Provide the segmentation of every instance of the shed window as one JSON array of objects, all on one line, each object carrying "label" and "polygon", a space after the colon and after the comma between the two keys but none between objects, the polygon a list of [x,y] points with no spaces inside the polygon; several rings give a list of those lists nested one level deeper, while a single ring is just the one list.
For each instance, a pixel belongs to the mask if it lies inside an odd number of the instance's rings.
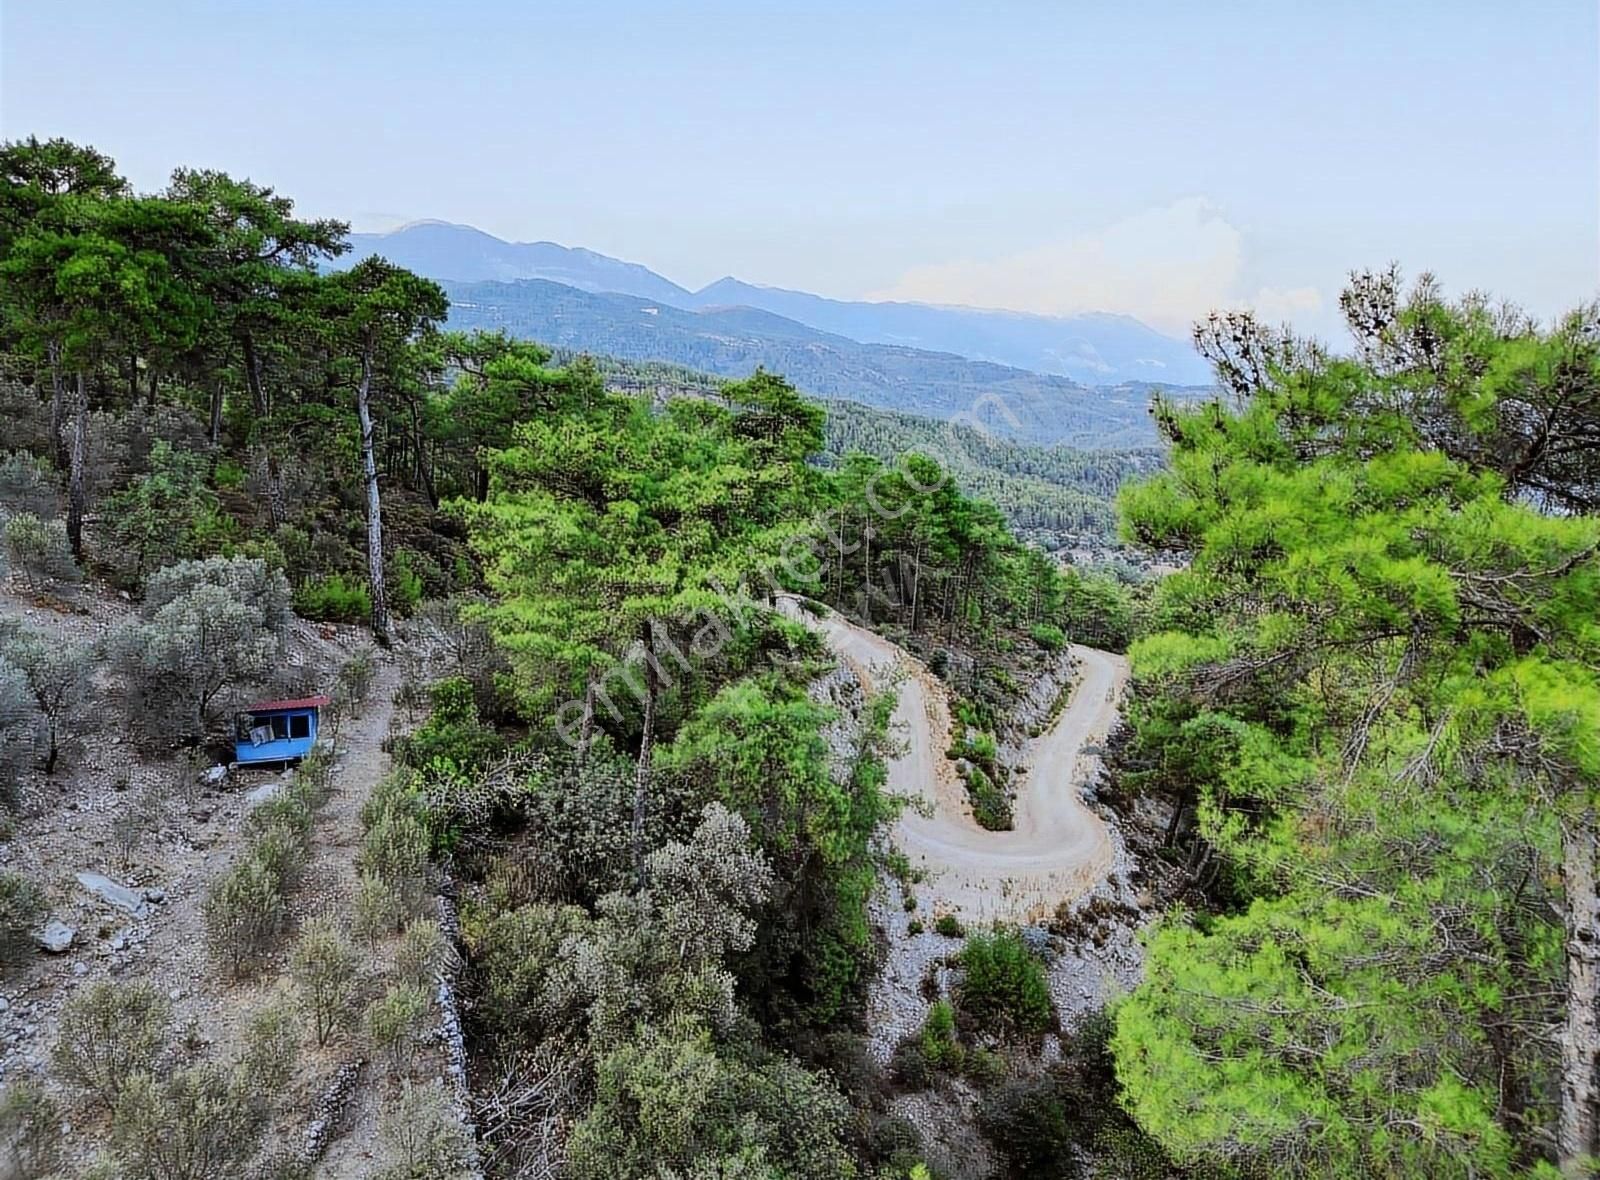
[{"label": "shed window", "polygon": [[295,714],[290,717],[290,738],[305,739],[310,737],[310,716],[306,714]]},{"label": "shed window", "polygon": [[271,718],[271,726],[274,740],[285,740],[289,735],[289,717],[282,715],[276,715]]}]

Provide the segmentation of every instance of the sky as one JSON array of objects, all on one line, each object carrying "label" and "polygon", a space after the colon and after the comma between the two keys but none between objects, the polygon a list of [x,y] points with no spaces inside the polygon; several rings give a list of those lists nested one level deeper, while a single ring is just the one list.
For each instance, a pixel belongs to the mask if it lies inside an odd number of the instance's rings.
[{"label": "sky", "polygon": [[692,288],[726,275],[843,298],[901,298],[1056,313],[1096,310],[1129,313],[1176,335],[1211,307],[1244,306],[1337,341],[1337,294],[1349,270],[1398,263],[1411,275],[1431,269],[1453,293],[1481,288],[1547,318],[1600,294],[1600,14],[1595,0],[1167,2],[798,3],[236,0],[0,0],[0,136],[61,135],[108,151],[139,189],[159,190],[174,165],[210,166],[278,187],[305,212],[380,231],[420,217],[467,223],[508,239],[559,241],[640,262]]}]

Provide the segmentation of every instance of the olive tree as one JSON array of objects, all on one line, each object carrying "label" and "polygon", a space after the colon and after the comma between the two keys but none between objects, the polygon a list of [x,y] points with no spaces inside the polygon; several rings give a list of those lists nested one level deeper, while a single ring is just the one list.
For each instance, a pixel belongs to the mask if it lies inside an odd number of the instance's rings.
[{"label": "olive tree", "polygon": [[285,577],[256,558],[213,559],[183,562],[159,571],[147,581],[141,617],[122,626],[111,638],[112,661],[125,686],[131,721],[151,739],[168,741],[201,736],[214,718],[217,703],[238,686],[263,680],[277,666],[289,617],[289,588]]}]

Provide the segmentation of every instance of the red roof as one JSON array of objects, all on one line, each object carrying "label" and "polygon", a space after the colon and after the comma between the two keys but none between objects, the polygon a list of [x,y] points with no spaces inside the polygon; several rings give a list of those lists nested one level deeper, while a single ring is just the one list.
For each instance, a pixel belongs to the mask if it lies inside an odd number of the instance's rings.
[{"label": "red roof", "polygon": [[331,703],[331,697],[327,695],[316,695],[310,697],[274,700],[257,703],[246,707],[245,712],[254,713],[325,707]]}]

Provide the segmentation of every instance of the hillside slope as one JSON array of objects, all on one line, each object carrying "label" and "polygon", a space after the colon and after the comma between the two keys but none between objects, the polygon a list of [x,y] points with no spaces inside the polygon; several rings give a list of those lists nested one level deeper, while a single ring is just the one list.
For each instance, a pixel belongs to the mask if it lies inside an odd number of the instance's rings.
[{"label": "hillside slope", "polygon": [[724,376],[747,376],[757,365],[784,374],[801,389],[812,394],[943,419],[971,415],[998,433],[1036,442],[1092,447],[1152,446],[1158,441],[1147,411],[1152,387],[1138,384],[1090,389],[1067,379],[905,346],[862,343],[749,307],[694,312],[633,295],[587,292],[541,279],[515,282],[449,283],[451,326],[503,330],[563,348],[607,354],[628,360],[669,362]]}]

